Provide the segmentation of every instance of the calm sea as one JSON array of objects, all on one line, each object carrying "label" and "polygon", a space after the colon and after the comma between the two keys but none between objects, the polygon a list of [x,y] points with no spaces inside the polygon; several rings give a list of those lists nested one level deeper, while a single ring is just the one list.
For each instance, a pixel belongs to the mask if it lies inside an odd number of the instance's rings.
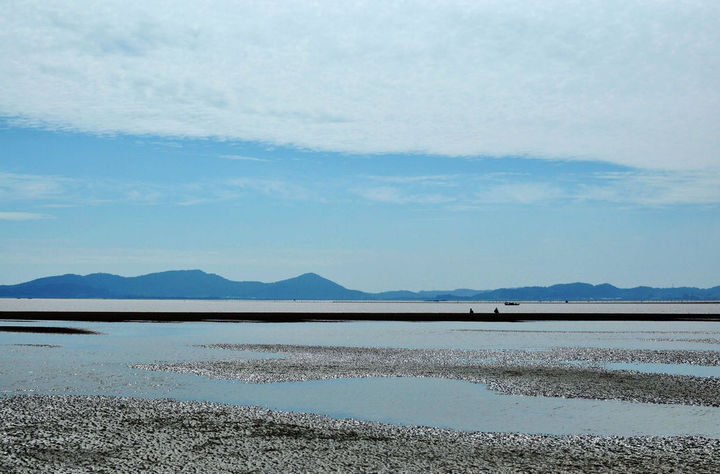
[{"label": "calm sea", "polygon": [[[544,350],[556,347],[608,347],[646,349],[720,350],[720,322],[581,322],[541,321],[517,323],[405,322],[222,323],[204,322],[170,323],[98,323],[51,321],[2,321],[3,325],[50,325],[80,327],[98,331],[100,335],[68,335],[0,332],[0,396],[27,393],[167,397],[184,400],[205,400],[412,425],[428,425],[463,430],[562,434],[643,435],[692,434],[720,438],[720,408],[610,401],[503,395],[490,391],[482,384],[431,378],[346,379],[289,383],[255,384],[207,379],[203,377],[132,369],[132,364],[159,361],[189,361],[268,357],[268,354],[201,348],[195,345],[219,343],[252,343],[425,348]],[[392,307],[397,311],[422,311],[455,309],[465,312],[459,303],[368,303],[193,301],[33,300],[2,300],[2,308],[98,310],[192,310],[255,311],[259,308],[320,310],[340,307],[382,311]],[[668,371],[706,377],[720,377],[717,367],[637,365],[628,368],[649,371]],[[592,308],[598,305],[576,304],[574,308]],[[703,310],[706,305],[690,305],[690,309]],[[627,308],[644,308],[640,305],[621,305]]]}]

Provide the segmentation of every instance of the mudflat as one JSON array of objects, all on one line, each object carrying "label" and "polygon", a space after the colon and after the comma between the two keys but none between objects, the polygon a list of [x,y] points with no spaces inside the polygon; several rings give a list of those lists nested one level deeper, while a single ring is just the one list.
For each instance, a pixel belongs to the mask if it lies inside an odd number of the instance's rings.
[{"label": "mudflat", "polygon": [[0,398],[0,471],[5,472],[430,472],[682,472],[720,472],[720,441],[698,437],[632,437],[556,436],[503,433],[468,433],[424,427],[407,427],[305,414],[266,410],[257,407],[233,406],[211,403],[127,398],[60,396],[15,396]]},{"label": "mudflat", "polygon": [[[214,344],[203,346],[234,351],[245,350],[281,354],[281,358],[265,359],[238,359],[137,364],[134,368],[191,374],[219,379],[240,380],[252,383],[262,383],[319,380],[346,377],[436,377],[488,384],[489,389],[508,394],[595,399],[610,399],[639,402],[708,406],[720,406],[720,379],[682,375],[608,370],[596,364],[604,362],[639,362],[686,363],[720,367],[720,351],[607,349],[601,348],[557,348],[549,351],[423,349],[263,344]],[[567,360],[587,361],[587,365],[568,364]]]}]

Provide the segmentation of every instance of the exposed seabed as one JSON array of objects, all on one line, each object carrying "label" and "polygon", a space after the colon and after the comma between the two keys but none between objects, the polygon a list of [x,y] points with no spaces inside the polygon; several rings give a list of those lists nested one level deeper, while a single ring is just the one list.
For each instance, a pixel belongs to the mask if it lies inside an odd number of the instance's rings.
[{"label": "exposed seabed", "polygon": [[697,437],[633,437],[557,436],[498,433],[468,433],[425,427],[405,427],[369,422],[332,419],[319,415],[292,413],[203,402],[185,402],[131,398],[53,396],[15,396],[0,399],[0,471],[5,472],[418,472],[707,472],[718,472],[720,468],[720,441]]}]

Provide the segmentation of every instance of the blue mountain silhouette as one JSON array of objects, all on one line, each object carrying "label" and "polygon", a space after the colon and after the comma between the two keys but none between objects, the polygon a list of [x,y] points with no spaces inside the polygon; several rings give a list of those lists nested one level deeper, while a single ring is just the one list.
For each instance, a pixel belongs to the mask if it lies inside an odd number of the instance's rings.
[{"label": "blue mountain silhouette", "polygon": [[720,300],[720,286],[704,289],[692,287],[654,288],[646,286],[624,289],[608,284],[593,285],[585,283],[558,284],[547,287],[536,286],[490,290],[473,290],[467,289],[412,292],[403,290],[378,293],[370,293],[348,289],[315,273],[307,273],[290,279],[269,283],[254,281],[232,281],[215,274],[207,273],[200,270],[176,270],[131,277],[125,277],[104,273],[81,275],[69,274],[42,278],[15,285],[0,286],[0,297],[41,298],[120,298],[137,299],[141,298],[160,299],[164,298],[193,299],[338,300],[456,300],[479,301],[603,301]]}]

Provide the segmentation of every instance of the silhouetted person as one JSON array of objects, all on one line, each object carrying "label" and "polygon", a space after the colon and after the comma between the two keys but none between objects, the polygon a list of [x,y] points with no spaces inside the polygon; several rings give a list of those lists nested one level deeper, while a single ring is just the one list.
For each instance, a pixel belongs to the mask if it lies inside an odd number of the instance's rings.
[{"label": "silhouetted person", "polygon": [[474,312],[472,308],[470,308],[469,313],[470,314],[474,314]]},{"label": "silhouetted person", "polygon": [[494,312],[495,314],[499,314],[499,311],[497,307],[495,307]]}]

